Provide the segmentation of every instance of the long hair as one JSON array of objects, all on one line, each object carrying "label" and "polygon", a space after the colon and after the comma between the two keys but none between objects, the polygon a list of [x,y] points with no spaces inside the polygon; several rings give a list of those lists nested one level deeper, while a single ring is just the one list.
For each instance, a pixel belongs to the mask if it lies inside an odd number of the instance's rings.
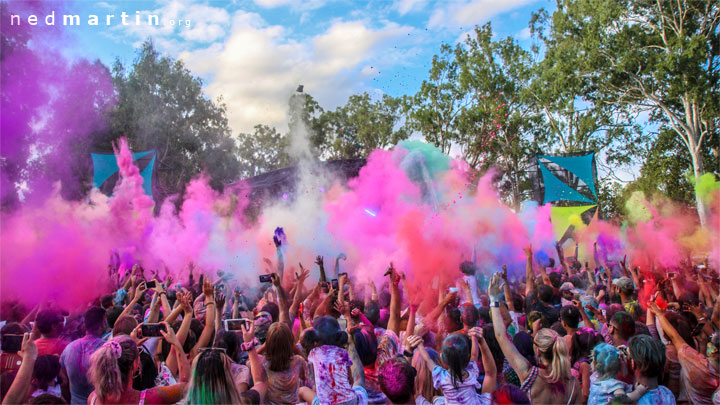
[{"label": "long hair", "polygon": [[571,369],[569,351],[567,342],[559,336],[553,329],[544,328],[539,331],[533,340],[540,353],[540,357],[550,365],[549,372],[545,379],[551,383],[564,382],[571,379]]},{"label": "long hair", "polygon": [[89,381],[93,384],[97,396],[102,403],[115,402],[119,400],[128,382],[132,378],[131,374],[134,362],[138,359],[139,355],[138,349],[134,340],[130,337],[126,335],[122,335],[109,340],[93,353],[90,359],[90,368],[88,372]]},{"label": "long hair", "polygon": [[203,351],[197,355],[193,362],[191,379],[188,385],[188,390],[185,403],[190,404],[228,404],[240,402],[240,395],[234,382],[231,368],[230,359],[219,349]]},{"label": "long hair", "polygon": [[286,322],[275,322],[270,326],[266,340],[265,355],[269,363],[269,370],[278,372],[287,370],[293,357],[294,339],[293,334]]},{"label": "long hair", "polygon": [[470,340],[466,335],[456,333],[449,336],[443,341],[441,355],[443,362],[447,365],[453,386],[457,387],[458,382],[462,382],[464,369],[468,366],[470,360],[471,350]]},{"label": "long hair", "polygon": [[[432,370],[428,368],[426,363],[420,354],[420,352],[416,350],[412,359],[412,365],[417,371],[415,386],[415,395],[421,395],[429,401],[436,396],[440,395],[440,392],[433,386]],[[436,364],[440,362],[440,356],[436,351],[430,348],[426,348],[427,353]]]},{"label": "long hair", "polygon": [[598,344],[602,342],[602,337],[593,329],[588,327],[584,327],[577,330],[572,337],[571,364],[573,364],[584,357],[589,358],[593,348]]}]

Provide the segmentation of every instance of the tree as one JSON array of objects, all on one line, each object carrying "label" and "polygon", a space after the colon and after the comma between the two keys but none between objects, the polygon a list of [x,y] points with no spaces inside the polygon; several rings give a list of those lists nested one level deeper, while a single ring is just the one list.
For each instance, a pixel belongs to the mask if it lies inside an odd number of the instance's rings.
[{"label": "tree", "polygon": [[[699,178],[705,171],[704,152],[711,137],[717,137],[719,120],[720,50],[718,27],[720,23],[720,3],[716,0],[656,0],[558,0],[551,25],[547,27],[556,47],[564,47],[570,54],[583,55],[574,62],[582,64],[580,70],[589,82],[588,94],[602,104],[623,106],[648,113],[651,120],[667,125],[687,149],[694,177]],[[700,198],[695,198],[701,225],[707,222],[706,208]]]},{"label": "tree", "polygon": [[402,117],[401,113],[402,107],[400,99],[385,95],[379,100],[373,102],[368,93],[350,96],[346,104],[339,107],[334,111],[324,111],[318,119],[316,127],[322,135],[323,143],[317,146],[322,150],[322,157],[331,159],[367,157],[373,150],[385,148],[394,145],[401,140],[407,138],[408,134],[406,130],[399,126]]},{"label": "tree", "polygon": [[238,138],[239,148],[239,158],[241,166],[241,173],[242,177],[252,177],[273,170],[287,166],[290,162],[287,150],[289,140],[287,135],[282,134],[272,127],[266,125],[256,124],[254,134],[249,134],[241,133]]},{"label": "tree", "polygon": [[210,177],[212,186],[219,189],[225,184],[237,179],[240,168],[237,144],[231,133],[226,116],[226,108],[221,99],[214,103],[203,95],[201,79],[193,76],[184,66],[182,62],[159,54],[150,41],[145,41],[130,71],[118,59],[113,66],[114,83],[119,99],[111,120],[111,131],[108,137],[100,140],[98,147],[108,148],[111,140],[125,135],[134,149],[138,151],[152,149],[156,151],[156,163],[158,183],[156,187],[160,189],[160,199],[169,194],[182,192],[191,178],[201,172],[206,172]]},{"label": "tree", "polygon": [[408,129],[419,132],[429,142],[440,148],[443,153],[449,153],[453,142],[458,136],[458,117],[462,110],[469,102],[462,92],[458,79],[459,71],[453,48],[444,43],[441,48],[440,54],[433,57],[429,79],[422,82],[421,89],[413,96],[404,96],[403,101],[407,118],[407,125]]}]

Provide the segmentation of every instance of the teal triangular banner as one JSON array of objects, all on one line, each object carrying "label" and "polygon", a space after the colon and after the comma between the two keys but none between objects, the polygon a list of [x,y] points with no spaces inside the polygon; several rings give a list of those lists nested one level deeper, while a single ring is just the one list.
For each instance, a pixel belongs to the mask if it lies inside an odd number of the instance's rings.
[{"label": "teal triangular banner", "polygon": [[539,156],[539,157],[550,161],[569,171],[583,181],[597,199],[597,195],[592,170],[592,162],[594,157],[594,153],[582,156],[571,157]]},{"label": "teal triangular banner", "polygon": [[[93,185],[98,188],[110,177],[119,170],[117,163],[116,156],[113,154],[103,154],[91,153],[91,157],[93,162]],[[149,165],[145,168],[141,174],[144,179],[143,185],[146,192],[152,196],[151,182],[153,166],[154,166],[155,157],[154,156]],[[134,153],[132,154],[133,162],[155,151],[151,150],[150,151]]]},{"label": "teal triangular banner", "polygon": [[544,204],[549,202],[558,201],[578,201],[595,204],[595,202],[589,199],[567,185],[559,179],[553,174],[542,164],[538,157],[538,162],[543,178],[545,189]]}]

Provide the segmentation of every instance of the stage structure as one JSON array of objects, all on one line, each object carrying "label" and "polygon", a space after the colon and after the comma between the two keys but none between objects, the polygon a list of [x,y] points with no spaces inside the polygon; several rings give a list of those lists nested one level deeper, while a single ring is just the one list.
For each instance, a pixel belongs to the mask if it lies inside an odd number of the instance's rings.
[{"label": "stage structure", "polygon": [[533,183],[535,200],[540,204],[551,203],[551,218],[554,230],[558,238],[567,239],[577,225],[589,223],[593,217],[598,218],[597,173],[594,152],[577,152],[557,155],[547,155],[537,154],[533,163],[537,165]]},{"label": "stage structure", "polygon": [[[91,153],[93,165],[93,187],[97,188],[103,193],[109,196],[112,194],[119,177],[119,169],[115,155],[111,153],[106,154],[102,153]],[[157,153],[153,150],[132,154],[134,164],[139,168],[143,181],[143,187],[146,194],[153,197],[153,185],[154,167]]]}]

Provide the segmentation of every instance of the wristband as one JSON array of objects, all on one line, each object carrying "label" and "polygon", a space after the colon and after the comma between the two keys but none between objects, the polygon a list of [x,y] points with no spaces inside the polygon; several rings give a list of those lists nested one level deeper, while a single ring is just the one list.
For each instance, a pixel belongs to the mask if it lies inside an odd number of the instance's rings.
[{"label": "wristband", "polygon": [[404,350],[403,355],[406,357],[411,357],[413,356],[413,352],[406,350]]},{"label": "wristband", "polygon": [[213,305],[217,304],[213,301],[211,302],[209,302],[205,303],[205,306]]},{"label": "wristband", "polygon": [[500,302],[498,301],[491,301],[490,304],[491,307],[499,308],[500,306]]},{"label": "wristband", "polygon": [[256,345],[259,345],[260,342],[259,342],[258,338],[255,338],[249,342],[240,344],[241,350],[246,351],[248,351],[253,350]]}]

